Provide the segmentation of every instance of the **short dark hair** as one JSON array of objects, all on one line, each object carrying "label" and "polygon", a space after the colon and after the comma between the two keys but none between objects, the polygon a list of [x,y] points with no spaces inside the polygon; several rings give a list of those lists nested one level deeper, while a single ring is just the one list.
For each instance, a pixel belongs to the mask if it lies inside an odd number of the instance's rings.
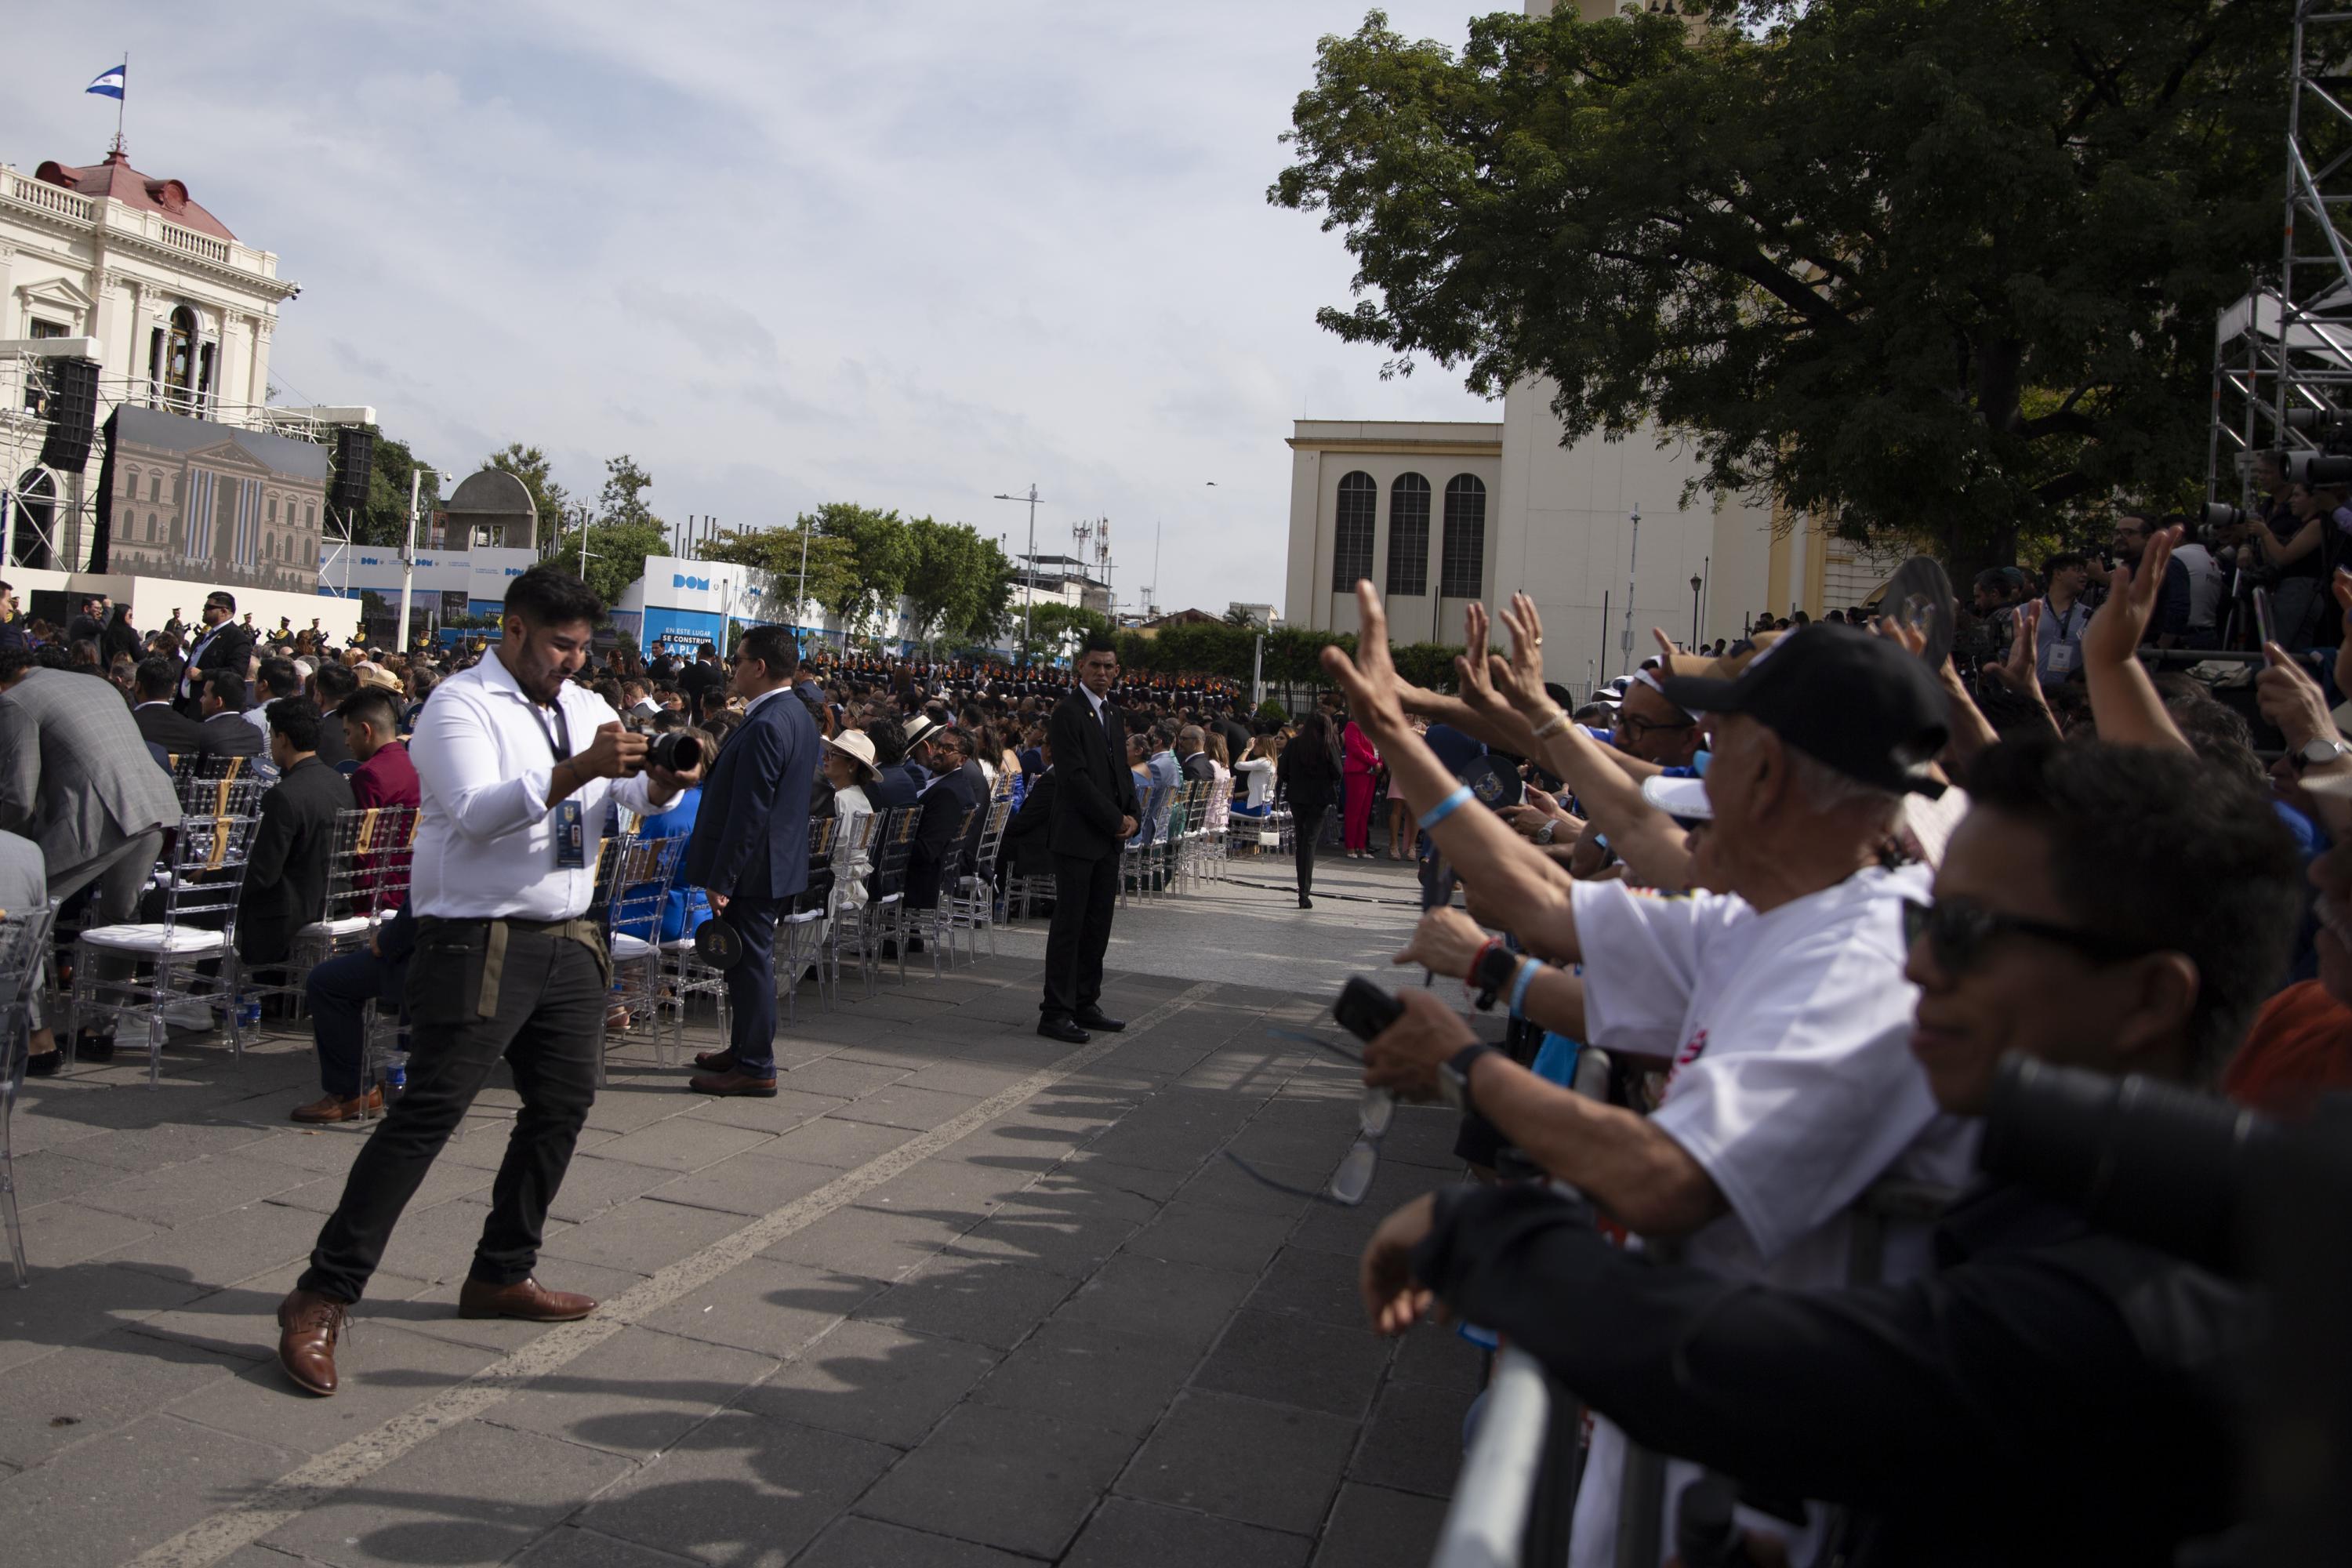
[{"label": "short dark hair", "polygon": [[388,738],[397,735],[399,725],[399,709],[391,693],[383,688],[371,685],[362,687],[341,704],[337,711],[340,718],[365,723],[378,730]]},{"label": "short dark hair", "polygon": [[284,739],[298,752],[316,752],[322,721],[319,709],[309,699],[290,696],[271,701],[266,710],[268,723],[273,734]]},{"label": "short dark hair", "polygon": [[207,594],[204,603],[207,607],[218,606],[231,614],[236,614],[236,605],[234,595],[226,591],[215,591]]},{"label": "short dark hair", "polygon": [[1118,651],[1116,644],[1109,636],[1099,632],[1087,634],[1081,645],[1080,657],[1099,653],[1109,653],[1116,657]]},{"label": "short dark hair", "polygon": [[2053,883],[2074,922],[2089,931],[2188,956],[2199,971],[2199,988],[2191,1016],[2192,1070],[2210,1081],[2238,1047],[2256,1010],[2284,977],[2290,942],[2302,909],[2301,866],[2294,840],[2254,781],[2178,751],[2095,742],[2045,742],[2004,743],[1979,753],[1965,781],[1975,809],[1991,810],[2043,830]]},{"label": "short dark hair", "polygon": [[339,709],[359,688],[360,682],[356,672],[350,667],[330,660],[320,665],[312,678],[319,702],[322,710],[330,708]]},{"label": "short dark hair", "polygon": [[904,760],[907,747],[904,727],[895,719],[886,715],[873,718],[864,726],[864,731],[875,747],[877,766],[896,765]]},{"label": "short dark hair", "polygon": [[503,600],[503,610],[535,626],[551,626],[598,620],[604,608],[600,597],[579,578],[548,564],[530,567],[510,583]]},{"label": "short dark hair", "polygon": [[257,667],[255,679],[259,689],[274,697],[299,695],[301,680],[300,674],[293,661],[283,657],[273,656],[263,659]]},{"label": "short dark hair", "polygon": [[2044,562],[2042,571],[2045,581],[2054,576],[2060,571],[2087,566],[2088,563],[2087,557],[2082,552],[2071,551],[2062,551],[2052,555]]},{"label": "short dark hair", "polygon": [[772,624],[762,624],[751,627],[736,644],[736,657],[759,660],[772,679],[788,678],[798,668],[801,654],[796,641],[788,628]]},{"label": "short dark hair", "polygon": [[169,699],[179,677],[179,669],[173,661],[162,656],[151,656],[139,661],[134,677],[136,693],[142,701],[165,700]]},{"label": "short dark hair", "polygon": [[230,711],[243,712],[247,706],[247,684],[242,672],[222,668],[212,672],[205,681],[205,690]]}]

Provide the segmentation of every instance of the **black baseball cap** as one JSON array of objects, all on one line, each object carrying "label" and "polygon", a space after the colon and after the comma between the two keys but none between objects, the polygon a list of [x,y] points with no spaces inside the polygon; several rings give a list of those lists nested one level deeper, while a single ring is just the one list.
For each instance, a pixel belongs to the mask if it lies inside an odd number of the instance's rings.
[{"label": "black baseball cap", "polygon": [[1944,788],[1927,771],[1948,740],[1947,698],[1924,662],[1887,638],[1822,622],[1782,637],[1754,658],[1735,679],[1674,675],[1657,682],[1666,698],[1694,713],[1738,713],[1755,720],[1800,750],[1845,776],[1884,789],[1937,797]]}]

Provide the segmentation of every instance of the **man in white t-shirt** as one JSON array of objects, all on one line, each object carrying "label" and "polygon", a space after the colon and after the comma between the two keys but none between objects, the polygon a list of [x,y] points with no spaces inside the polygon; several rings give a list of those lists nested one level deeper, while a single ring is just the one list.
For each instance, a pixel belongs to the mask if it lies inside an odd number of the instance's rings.
[{"label": "man in white t-shirt", "polygon": [[[1475,1040],[1465,1020],[1431,994],[1405,991],[1406,1017],[1367,1048],[1367,1082],[1412,1093],[1432,1089],[1495,1122],[1508,1141],[1643,1237],[1680,1238],[1685,1258],[1722,1274],[1795,1287],[1847,1283],[1850,1205],[1888,1173],[1957,1186],[1969,1173],[1968,1134],[1938,1112],[1907,1049],[1916,990],[1904,977],[1903,903],[1928,896],[1927,873],[1882,862],[1907,793],[1940,794],[1927,764],[1945,744],[1945,700],[1924,664],[1885,638],[1822,625],[1784,637],[1732,680],[1668,678],[1664,695],[1711,721],[1713,759],[1705,782],[1715,821],[1699,846],[1696,884],[1729,891],[1668,900],[1633,893],[1619,883],[1556,881],[1517,852],[1507,827],[1484,811],[1441,809],[1452,782],[1436,762],[1373,736],[1424,825],[1437,813],[1439,843],[1485,910],[1503,911],[1530,953],[1584,963],[1587,1040],[1610,1050],[1670,1061],[1664,1100],[1649,1119],[1559,1090]],[[1577,1503],[1573,1563],[1597,1568],[1612,1561],[1625,1444],[1615,1427],[1599,1423]],[[1380,712],[1376,679],[1349,691],[1359,721]],[[1667,1480],[1665,1520],[1694,1470],[1676,1466]]]}]

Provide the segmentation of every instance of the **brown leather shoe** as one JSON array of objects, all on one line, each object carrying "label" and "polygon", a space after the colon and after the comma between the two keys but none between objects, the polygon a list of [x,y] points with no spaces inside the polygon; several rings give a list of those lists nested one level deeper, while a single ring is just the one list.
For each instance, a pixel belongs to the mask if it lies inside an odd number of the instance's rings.
[{"label": "brown leather shoe", "polygon": [[736,1059],[730,1048],[697,1054],[694,1058],[694,1065],[707,1073],[719,1074],[732,1072],[735,1068]]},{"label": "brown leather shoe", "polygon": [[459,1300],[459,1317],[467,1319],[509,1318],[530,1321],[557,1322],[583,1319],[595,1310],[598,1301],[583,1295],[547,1290],[531,1278],[515,1284],[502,1286],[468,1279],[462,1286]]},{"label": "brown leather shoe", "polygon": [[777,1079],[772,1076],[760,1078],[748,1076],[730,1066],[725,1072],[695,1076],[689,1079],[689,1088],[698,1093],[726,1097],[773,1098],[777,1092]]},{"label": "brown leather shoe", "polygon": [[339,1387],[334,1352],[348,1310],[348,1304],[324,1294],[296,1289],[282,1300],[277,1314],[281,1330],[278,1356],[280,1364],[293,1383],[307,1393],[331,1397]]},{"label": "brown leather shoe", "polygon": [[365,1094],[346,1099],[330,1094],[315,1102],[299,1107],[290,1112],[290,1121],[305,1124],[336,1123],[361,1119],[372,1112],[380,1112],[383,1108],[381,1089],[372,1088]]}]

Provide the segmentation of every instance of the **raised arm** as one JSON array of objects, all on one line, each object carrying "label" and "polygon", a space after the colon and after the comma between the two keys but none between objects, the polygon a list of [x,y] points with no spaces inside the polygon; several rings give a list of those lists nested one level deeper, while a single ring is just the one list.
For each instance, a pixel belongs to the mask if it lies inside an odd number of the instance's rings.
[{"label": "raised arm", "polygon": [[2113,586],[2107,602],[2095,614],[2084,631],[2081,642],[2091,707],[2099,740],[2109,743],[2192,750],[2167,711],[2150,677],[2137,658],[2137,650],[2158,605],[2168,562],[2184,531],[2176,526],[2158,531],[2150,538],[2137,574],[2119,562],[2109,576]]},{"label": "raised arm", "polygon": [[1529,950],[1567,962],[1579,958],[1568,879],[1545,856],[1523,841],[1496,816],[1472,802],[1431,820],[1440,804],[1455,795],[1458,782],[1407,721],[1402,701],[1402,685],[1390,657],[1384,610],[1370,581],[1359,581],[1360,631],[1354,661],[1335,645],[1322,650],[1322,666],[1347,694],[1352,712],[1389,759],[1392,792],[1402,794],[1419,822],[1450,862],[1496,904],[1517,911],[1517,931]]}]

